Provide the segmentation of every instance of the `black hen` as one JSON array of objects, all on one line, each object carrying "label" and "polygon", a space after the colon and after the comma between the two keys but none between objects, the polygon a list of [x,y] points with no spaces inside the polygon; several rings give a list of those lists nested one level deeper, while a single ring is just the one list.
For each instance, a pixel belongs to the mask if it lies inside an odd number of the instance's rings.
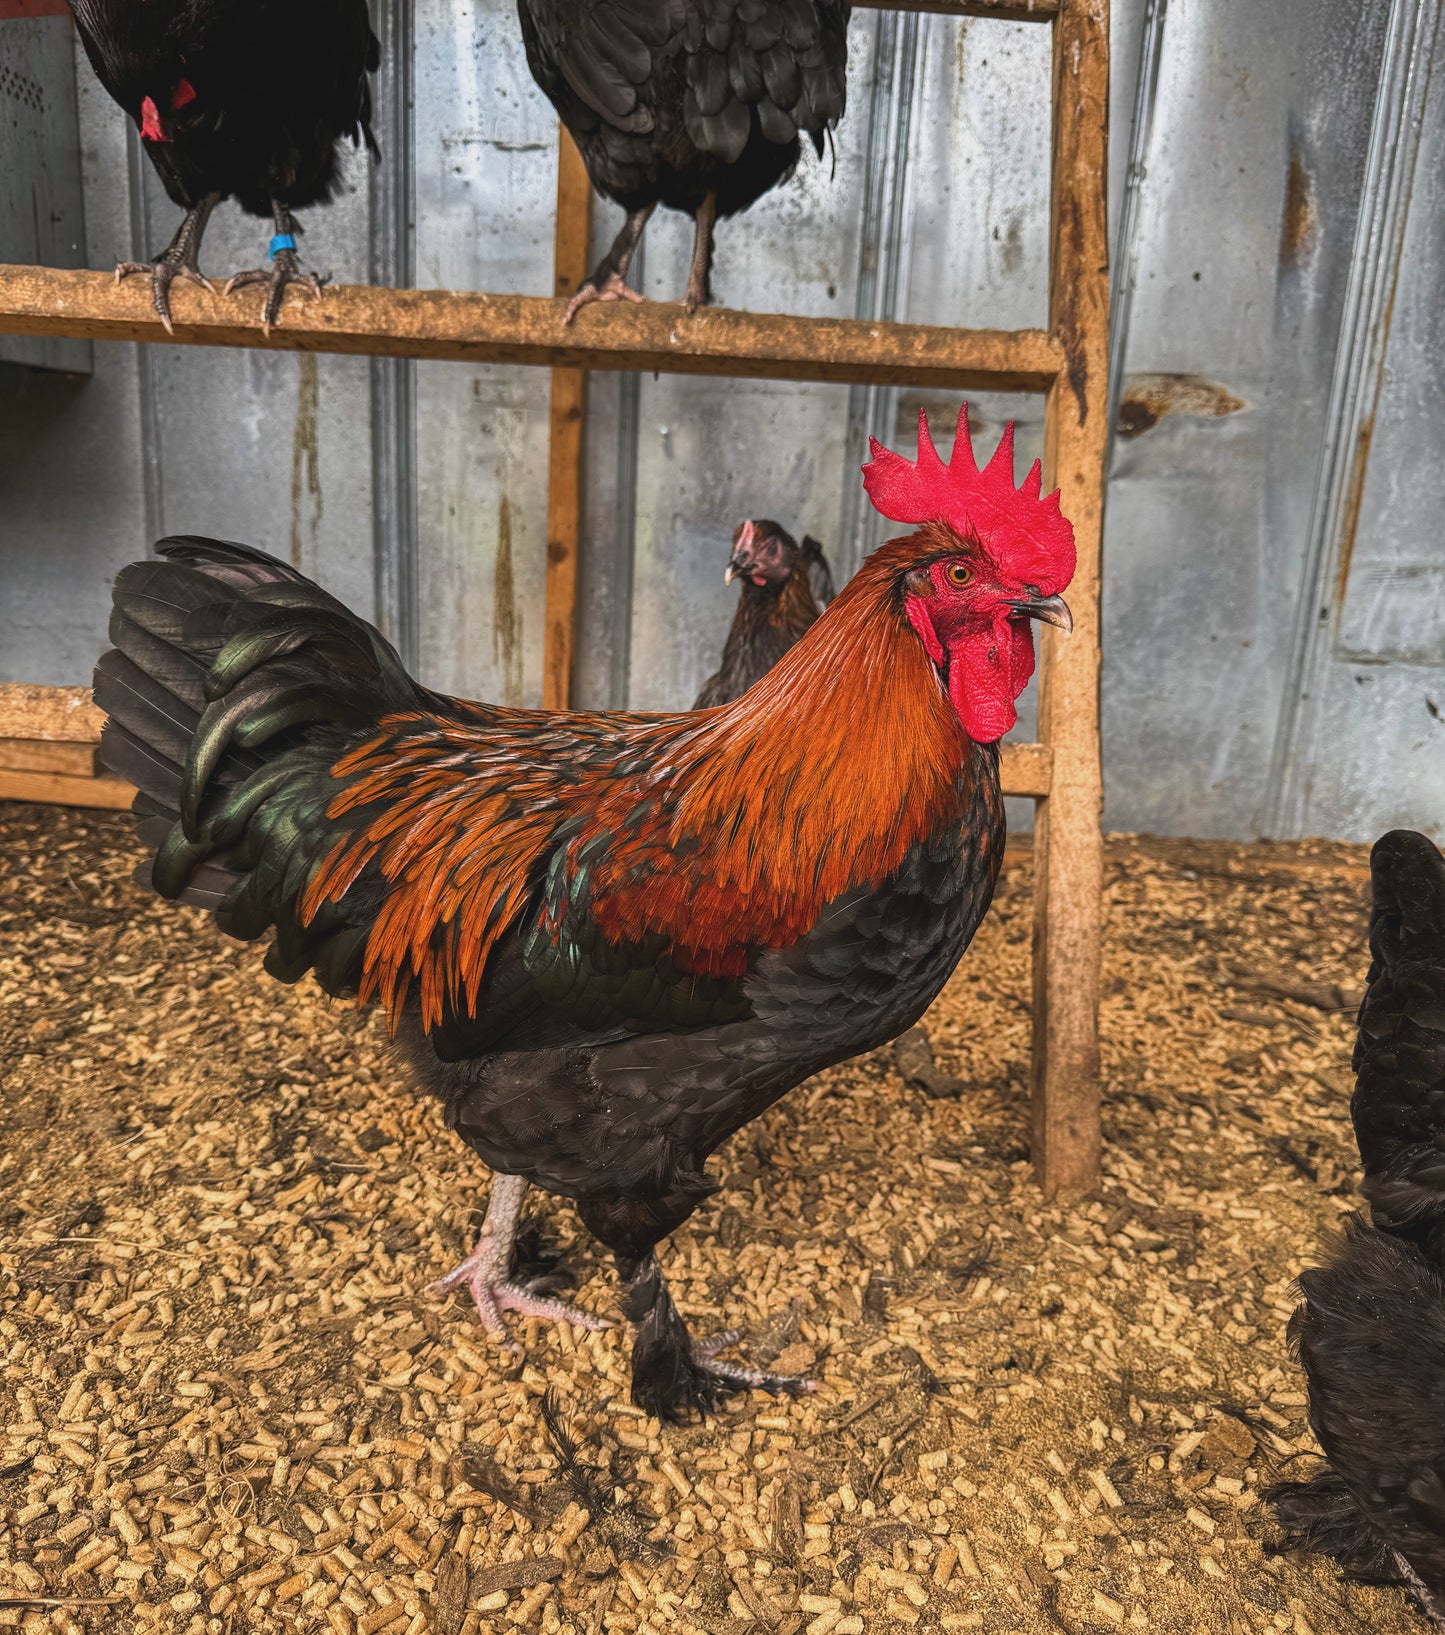
[{"label": "black hen", "polygon": [[825,136],[845,112],[849,0],[517,0],[531,72],[579,146],[595,188],[624,207],[628,216],[611,249],[569,304],[566,321],[589,300],[641,299],[626,286],[627,271],[648,218],[658,204],[691,214],[696,220],[695,248],[684,303],[690,312],[710,300],[709,277],[715,219],[742,211],[791,174],[800,156],[800,133],[809,137],[821,158]]},{"label": "black hen", "polygon": [[833,579],[820,543],[806,535],[801,545],[775,521],[749,519],[736,528],[725,580],[743,579],[742,591],[717,672],[711,676],[692,705],[697,710],[731,702],[757,682],[808,630],[834,595]]},{"label": "black hen", "polygon": [[1407,1585],[1436,1624],[1445,1630],[1445,859],[1424,836],[1399,830],[1382,837],[1372,852],[1371,965],[1353,1059],[1357,1077],[1352,1112],[1373,1224],[1353,1220],[1323,1266],[1300,1277],[1304,1300],[1289,1329],[1308,1379],[1311,1423],[1330,1464],[1309,1482],[1281,1486],[1272,1497],[1293,1541],[1332,1556],[1355,1576]]},{"label": "black hen", "polygon": [[321,281],[302,267],[296,254],[294,210],[330,200],[338,187],[338,142],[344,136],[377,151],[370,127],[371,100],[368,76],[379,64],[379,46],[369,22],[366,0],[68,0],[82,42],[101,83],[138,126],[145,148],[170,197],[187,212],[171,243],[152,263],[120,263],[116,278],[137,272],[152,276],[154,309],[170,331],[169,287],[178,276],[211,287],[198,268],[198,255],[205,226],[216,203],[233,195],[246,212],[275,221],[269,267],[237,273],[226,289],[260,282],[269,287],[262,322],[269,333],[288,284],[301,283],[319,295]]}]

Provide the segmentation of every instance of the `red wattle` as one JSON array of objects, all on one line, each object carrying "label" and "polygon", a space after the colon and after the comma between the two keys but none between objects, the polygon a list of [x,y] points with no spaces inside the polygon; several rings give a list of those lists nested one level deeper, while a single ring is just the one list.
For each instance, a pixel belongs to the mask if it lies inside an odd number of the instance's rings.
[{"label": "red wattle", "polygon": [[1034,657],[1031,627],[1002,615],[992,630],[965,636],[950,646],[948,679],[950,696],[966,733],[977,743],[994,742],[1012,729],[1017,719],[1015,701],[1033,673]]},{"label": "red wattle", "polygon": [[196,99],[197,94],[189,81],[182,79],[175,86],[172,97],[171,106],[173,110],[178,110]]},{"label": "red wattle", "polygon": [[144,140],[164,142],[169,140],[164,131],[156,104],[148,95],[142,102],[142,116],[141,135]]}]

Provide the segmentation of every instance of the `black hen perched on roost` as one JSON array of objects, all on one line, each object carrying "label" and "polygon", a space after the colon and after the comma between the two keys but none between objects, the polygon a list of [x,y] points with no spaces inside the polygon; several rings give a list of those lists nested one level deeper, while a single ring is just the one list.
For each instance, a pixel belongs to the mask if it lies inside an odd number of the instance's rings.
[{"label": "black hen perched on roost", "polygon": [[1393,831],[1377,842],[1372,854],[1371,964],[1354,1053],[1356,1084],[1351,1110],[1365,1171],[1361,1189],[1371,1206],[1372,1224],[1353,1219],[1325,1264],[1299,1278],[1303,1301],[1289,1329],[1308,1378],[1311,1422],[1330,1467],[1306,1483],[1281,1485],[1272,1496],[1293,1542],[1332,1556],[1355,1577],[1407,1585],[1439,1628],[1445,1629],[1445,861],[1430,840],[1409,831]]},{"label": "black hen perched on roost", "polygon": [[709,278],[715,219],[742,211],[791,174],[800,156],[800,133],[809,137],[821,158],[826,134],[845,113],[849,0],[517,0],[529,67],[581,150],[594,188],[622,205],[628,216],[613,245],[567,308],[566,322],[589,300],[642,299],[625,285],[628,268],[649,217],[658,203],[694,216],[697,232],[685,302],[689,312],[710,300]]},{"label": "black hen perched on roost", "polygon": [[800,545],[780,524],[770,520],[747,521],[736,528],[724,582],[742,579],[742,590],[717,672],[708,679],[693,705],[694,709],[718,706],[737,698],[766,673],[807,631],[834,596],[832,575],[820,543],[807,535]]},{"label": "black hen perched on roost", "polygon": [[81,40],[103,86],[132,119],[170,198],[187,212],[169,247],[150,263],[120,263],[116,274],[150,273],[155,311],[170,331],[169,286],[179,276],[212,288],[197,267],[200,245],[209,216],[220,200],[233,195],[247,213],[274,220],[270,269],[250,269],[232,278],[226,290],[258,282],[269,286],[262,322],[269,332],[289,283],[301,283],[319,294],[321,281],[302,267],[296,254],[294,210],[332,199],[339,182],[337,144],[343,136],[377,151],[370,127],[371,99],[368,75],[379,66],[379,45],[370,25],[366,0],[68,0]]}]

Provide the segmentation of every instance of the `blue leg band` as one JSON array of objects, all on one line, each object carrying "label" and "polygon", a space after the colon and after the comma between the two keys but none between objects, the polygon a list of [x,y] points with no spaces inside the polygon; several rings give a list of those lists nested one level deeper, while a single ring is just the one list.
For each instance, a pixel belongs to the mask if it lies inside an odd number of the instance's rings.
[{"label": "blue leg band", "polygon": [[274,235],[270,241],[268,253],[268,258],[273,261],[278,251],[285,250],[295,251],[297,247],[295,239],[291,233]]}]

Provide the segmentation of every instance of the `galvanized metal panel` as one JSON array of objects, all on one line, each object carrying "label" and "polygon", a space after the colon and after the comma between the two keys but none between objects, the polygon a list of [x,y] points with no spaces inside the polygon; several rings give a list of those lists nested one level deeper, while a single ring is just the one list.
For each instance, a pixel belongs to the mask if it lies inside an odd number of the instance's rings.
[{"label": "galvanized metal panel", "polygon": [[1265,8],[1243,0],[1175,1],[1167,11],[1147,143],[1134,170],[1136,238],[1119,257],[1138,266],[1123,342],[1123,388],[1108,498],[1105,591],[1104,740],[1108,825],[1210,835],[1258,834],[1268,802],[1276,725],[1287,687],[1289,629],[1304,563],[1330,385],[1386,22],[1381,9],[1349,1],[1285,0]]},{"label": "galvanized metal panel", "polygon": [[1437,341],[1445,285],[1445,77],[1432,69],[1444,26],[1435,0],[1399,5],[1385,59],[1390,95],[1376,100],[1376,206],[1356,232],[1355,261],[1361,295],[1357,341],[1337,355],[1337,392],[1342,408],[1332,452],[1334,504],[1324,507],[1314,583],[1317,617],[1303,622],[1305,634],[1286,756],[1281,816],[1307,830],[1325,826],[1364,836],[1405,823],[1445,836],[1445,559],[1439,521],[1445,494],[1437,431],[1445,405],[1445,366]]},{"label": "galvanized metal panel", "polygon": [[[76,267],[83,265],[85,230],[78,115],[69,18],[65,16],[0,17],[0,194],[0,262]],[[91,346],[87,341],[41,337],[0,336],[0,363],[85,373],[92,367]]]},{"label": "galvanized metal panel", "polygon": [[[535,369],[426,363],[416,370],[419,671],[430,684],[471,696],[536,706],[541,696],[549,375]],[[527,71],[513,3],[503,0],[416,0],[415,128],[417,280],[421,285],[542,294],[551,289],[556,118]]]},{"label": "galvanized metal panel", "polygon": [[[86,683],[105,635],[112,574],[147,541],[143,446],[138,411],[136,346],[95,347],[93,373],[86,378],[19,369],[0,373],[0,608],[0,679],[56,684]],[[71,74],[78,93],[88,246],[85,260],[93,266],[130,246],[125,141],[112,139],[117,112],[82,58]]]}]

